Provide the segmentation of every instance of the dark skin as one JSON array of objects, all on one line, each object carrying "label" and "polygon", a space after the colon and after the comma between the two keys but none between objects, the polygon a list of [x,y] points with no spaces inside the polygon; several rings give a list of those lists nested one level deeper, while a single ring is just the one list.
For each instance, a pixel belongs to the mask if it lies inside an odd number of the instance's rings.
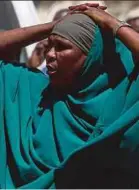
[{"label": "dark skin", "polygon": [[[33,68],[35,68],[41,65],[44,59],[44,51],[47,51],[48,45],[47,40],[42,40],[44,41],[39,42],[36,46],[33,52],[32,53],[32,54],[27,63],[27,66]],[[67,7],[67,9],[63,9],[56,13],[55,18],[54,16],[53,21],[58,21],[63,18],[63,20],[66,16],[70,15],[71,10],[70,12],[68,9]],[[90,6],[98,7],[100,5],[97,3],[92,3],[94,4],[90,4]]]},{"label": "dark skin", "polygon": [[0,32],[0,59],[9,61],[14,60],[14,58],[19,52],[22,48],[31,44],[42,40],[47,38],[50,34],[53,28],[58,21],[54,21],[50,23],[37,25],[28,27],[20,28],[15,29],[2,32]]},{"label": "dark skin", "polygon": [[[87,15],[91,18],[104,30],[109,32],[113,32],[114,28],[121,22],[119,20],[108,13],[103,10],[105,9],[96,8],[89,5],[83,4],[84,5],[74,6],[70,7],[69,9],[75,13],[79,12]],[[136,62],[139,62],[139,33],[138,33],[133,29],[129,27],[121,27],[118,31],[117,33],[117,37],[130,49],[133,54],[135,58]]]},{"label": "dark skin", "polygon": [[[48,37],[53,29],[54,26],[62,19],[64,19],[64,17],[59,20],[51,22],[52,23],[41,24],[33,26],[21,28],[0,32],[0,59],[9,61],[14,60],[17,55],[18,55],[22,48],[31,44],[45,39],[48,38]],[[93,7],[99,7],[99,4],[97,3],[91,3],[90,6]],[[72,14],[70,12],[69,10],[68,14]]]},{"label": "dark skin", "polygon": [[[45,58],[45,51],[47,51],[48,45],[48,40],[46,39],[47,40],[43,40],[39,42],[38,43],[32,53],[32,54],[27,63],[27,66],[31,68],[35,68],[41,65]],[[68,9],[64,9],[66,10],[60,10],[62,11],[57,13],[59,14],[56,14],[53,20],[53,21],[57,21],[61,19],[68,13]]]},{"label": "dark skin", "polygon": [[50,77],[50,81],[53,88],[59,89],[64,91],[69,90],[73,88],[73,84],[76,86],[78,79],[78,77],[81,71],[81,69],[85,61],[86,57],[85,53],[79,48],[71,42],[68,40],[64,38],[57,35],[50,35],[50,37],[48,39],[49,49],[46,53],[46,60],[48,72],[48,73]]},{"label": "dark skin", "polygon": [[37,44],[35,47],[35,48],[32,53],[32,55],[29,59],[27,63],[27,66],[31,68],[35,68],[41,65],[45,58],[45,51],[47,50],[48,46],[48,40],[44,40],[42,41],[41,41],[38,43]]}]

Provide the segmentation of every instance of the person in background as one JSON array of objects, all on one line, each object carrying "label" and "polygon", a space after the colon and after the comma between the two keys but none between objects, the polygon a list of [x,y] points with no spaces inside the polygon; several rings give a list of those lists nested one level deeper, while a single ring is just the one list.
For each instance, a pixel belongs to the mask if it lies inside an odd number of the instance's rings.
[{"label": "person in background", "polygon": [[31,56],[28,61],[26,65],[30,68],[38,68],[40,70],[45,74],[46,74],[46,65],[45,56],[45,52],[47,49],[48,43],[47,39],[45,40],[43,40],[37,43],[33,51]]},{"label": "person in background", "polygon": [[138,7],[136,8],[135,8],[130,11],[129,12],[125,17],[125,21],[130,24],[133,28],[133,29],[137,30],[135,31],[139,33],[139,7]]},{"label": "person in background", "polygon": [[57,20],[67,15],[67,14],[69,10],[65,8],[66,9],[61,9],[55,13],[55,14],[52,20]]}]

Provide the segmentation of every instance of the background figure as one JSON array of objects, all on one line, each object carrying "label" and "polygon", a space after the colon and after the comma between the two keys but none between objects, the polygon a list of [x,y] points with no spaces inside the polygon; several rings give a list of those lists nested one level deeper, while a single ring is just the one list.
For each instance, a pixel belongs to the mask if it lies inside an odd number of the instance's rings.
[{"label": "background figure", "polygon": [[42,40],[44,41],[40,41],[39,44],[38,42],[34,49],[31,56],[28,61],[27,66],[31,68],[36,68],[36,67],[44,73],[46,73],[46,64],[44,54],[47,48],[47,40]]},{"label": "background figure", "polygon": [[134,8],[136,9],[132,9],[127,15],[125,19],[133,28],[134,29],[139,33],[139,8]]},{"label": "background figure", "polygon": [[[35,48],[32,53],[31,57],[30,57],[28,62],[27,65],[28,67],[35,68],[37,67],[40,71],[41,70],[45,75],[46,73],[46,62],[44,54],[46,51],[48,47],[48,45],[47,40],[42,40],[44,41],[40,41],[39,44],[38,42]],[[53,21],[57,20],[61,18],[67,14],[68,10],[69,9],[64,8],[66,9],[62,9],[58,11],[57,11],[53,18]]]},{"label": "background figure", "polygon": [[37,8],[38,15],[42,23],[49,22],[51,22],[53,19],[56,13],[60,11],[59,10],[63,9],[67,9],[70,6],[77,5],[85,3],[99,3],[99,5],[105,5],[105,2],[103,1],[97,1],[99,0],[95,1],[94,0],[92,1],[66,1],[60,0],[62,1],[40,1],[39,7],[38,5]]},{"label": "background figure", "polygon": [[68,11],[68,9],[64,8],[66,9],[61,9],[58,11],[56,13],[53,18],[53,21],[57,20],[66,15]]}]

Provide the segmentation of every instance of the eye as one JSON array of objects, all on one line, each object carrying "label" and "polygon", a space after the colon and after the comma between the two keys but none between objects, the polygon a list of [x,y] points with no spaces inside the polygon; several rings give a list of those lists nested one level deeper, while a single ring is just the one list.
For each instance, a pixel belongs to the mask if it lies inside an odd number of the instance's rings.
[{"label": "eye", "polygon": [[44,54],[48,53],[51,49],[53,47],[52,43],[50,44],[46,47],[45,46]]},{"label": "eye", "polygon": [[58,43],[55,44],[55,47],[56,51],[63,51],[64,50],[72,48],[67,44],[58,42]]},{"label": "eye", "polygon": [[59,44],[58,43],[55,47],[56,51],[61,51],[67,48],[63,45]]}]

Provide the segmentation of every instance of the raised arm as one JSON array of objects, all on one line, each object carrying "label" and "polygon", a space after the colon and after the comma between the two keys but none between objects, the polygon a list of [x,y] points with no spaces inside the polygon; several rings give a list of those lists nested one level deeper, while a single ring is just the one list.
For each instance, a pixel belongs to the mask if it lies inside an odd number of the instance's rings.
[{"label": "raised arm", "polygon": [[[111,31],[111,32],[115,31],[115,27],[116,29],[118,25],[119,27],[120,22],[119,20],[111,15],[105,11],[99,8],[96,8],[89,6],[89,3],[87,7],[87,5],[74,6],[70,7],[70,11],[71,10],[75,12],[81,12],[91,17],[100,27],[106,31]],[[120,39],[132,52],[135,57],[136,57],[136,61],[139,61],[139,33],[136,32],[136,31],[129,27],[124,27],[124,26],[119,28],[116,34],[116,37]]]},{"label": "raised arm", "polygon": [[56,21],[50,23],[37,25],[29,27],[19,28],[2,32],[0,32],[0,59],[11,60],[21,49],[22,48],[36,42],[44,39],[48,37],[50,34],[53,28],[56,23]]},{"label": "raised arm", "polygon": [[[60,20],[65,18],[63,16],[62,18],[56,21],[54,21],[50,23],[37,25],[29,27],[19,28],[2,32],[0,32],[0,59],[8,60],[10,61],[20,52],[21,48],[22,48],[38,41],[40,41],[46,39],[50,34],[54,26]],[[99,4],[97,3],[90,3],[92,4],[88,4],[92,7],[99,7]],[[67,13],[70,14],[70,11]]]}]

